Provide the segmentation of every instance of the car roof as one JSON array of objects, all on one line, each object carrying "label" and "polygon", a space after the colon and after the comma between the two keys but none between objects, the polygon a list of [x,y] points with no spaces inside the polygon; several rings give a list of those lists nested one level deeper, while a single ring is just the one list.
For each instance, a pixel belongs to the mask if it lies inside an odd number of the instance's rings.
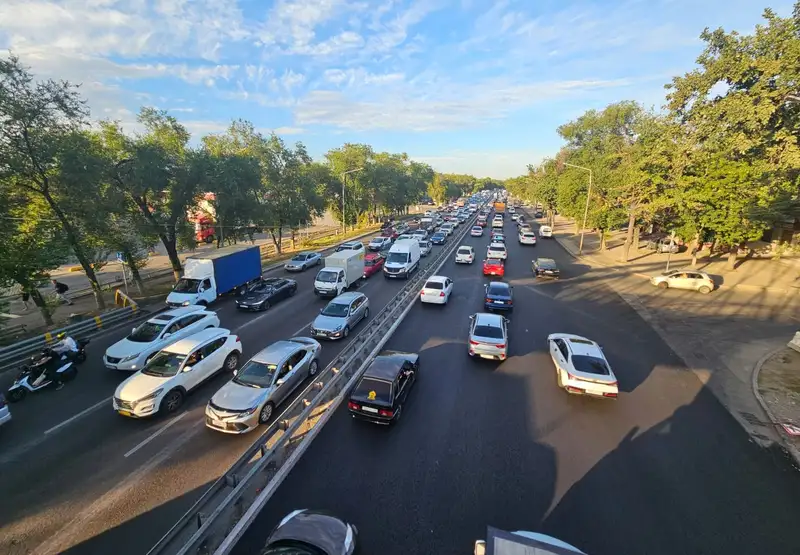
[{"label": "car roof", "polygon": [[445,276],[435,275],[429,277],[426,281],[431,282],[438,282],[443,283],[448,279],[450,279]]},{"label": "car roof", "polygon": [[502,327],[503,318],[504,317],[498,314],[486,313],[477,313],[475,320],[476,325],[485,325],[495,327]]},{"label": "car roof", "polygon": [[361,243],[356,241],[352,241],[348,242],[345,242],[340,245],[341,246],[346,247],[350,247],[354,246],[361,245]]},{"label": "car roof", "polygon": [[251,360],[267,364],[278,364],[288,356],[298,350],[302,345],[296,341],[284,340],[280,340],[266,347],[253,356]]},{"label": "car roof", "polygon": [[505,249],[505,245],[504,243],[496,242],[492,242],[491,244],[490,242],[489,248],[501,248]]},{"label": "car roof", "polygon": [[171,353],[184,354],[189,354],[196,348],[202,344],[210,340],[231,334],[230,330],[223,328],[209,328],[193,334],[178,341],[162,349]]},{"label": "car roof", "polygon": [[537,258],[536,261],[537,263],[550,264],[551,264],[555,265],[556,263],[555,259],[549,258]]},{"label": "car roof", "polygon": [[419,355],[415,353],[411,353],[395,351],[383,351],[375,358],[363,374],[362,378],[374,378],[393,381],[401,369],[404,362],[409,361],[413,363],[418,360]]},{"label": "car roof", "polygon": [[505,289],[510,291],[512,286],[508,283],[502,281],[496,280],[493,281],[491,281],[487,284],[487,288],[490,288],[494,286]]},{"label": "car roof", "polygon": [[184,307],[180,307],[168,310],[162,313],[151,318],[150,320],[158,319],[163,321],[168,318],[164,318],[168,316],[170,320],[179,317],[187,315],[192,313],[204,311],[206,307],[199,305],[192,305]]},{"label": "car roof", "polygon": [[344,292],[333,299],[331,302],[336,302],[340,304],[350,303],[357,298],[363,297],[364,295],[358,292]]},{"label": "car roof", "polygon": [[596,343],[588,339],[577,336],[571,336],[567,338],[569,345],[569,347],[573,354],[591,356],[602,356],[602,351]]},{"label": "car roof", "polygon": [[379,258],[381,258],[382,255],[379,253],[367,253],[369,254],[365,255],[365,260],[371,260]]}]

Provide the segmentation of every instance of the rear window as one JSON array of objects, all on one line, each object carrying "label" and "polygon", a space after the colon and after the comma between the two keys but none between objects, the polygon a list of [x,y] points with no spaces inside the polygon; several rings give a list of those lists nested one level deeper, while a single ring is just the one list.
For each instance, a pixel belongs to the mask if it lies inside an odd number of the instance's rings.
[{"label": "rear window", "polygon": [[433,289],[442,290],[444,287],[442,283],[438,282],[430,281],[425,284],[425,289]]},{"label": "rear window", "polygon": [[606,376],[610,375],[610,369],[603,360],[595,357],[583,355],[572,355],[572,363],[576,370],[580,372]]},{"label": "rear window", "polygon": [[491,295],[508,295],[509,291],[509,287],[506,285],[498,283],[492,283],[488,288],[487,293]]},{"label": "rear window", "polygon": [[480,325],[476,325],[473,331],[474,336],[490,338],[495,339],[502,339],[503,337],[501,328],[492,326]]},{"label": "rear window", "polygon": [[391,384],[385,381],[368,378],[363,378],[356,387],[353,393],[352,397],[371,401],[378,401],[391,403]]},{"label": "rear window", "polygon": [[463,254],[470,254],[471,252],[470,248],[460,247],[458,251],[458,253]]},{"label": "rear window", "polygon": [[505,250],[504,247],[500,246],[490,246],[489,249],[490,250],[502,251]]}]

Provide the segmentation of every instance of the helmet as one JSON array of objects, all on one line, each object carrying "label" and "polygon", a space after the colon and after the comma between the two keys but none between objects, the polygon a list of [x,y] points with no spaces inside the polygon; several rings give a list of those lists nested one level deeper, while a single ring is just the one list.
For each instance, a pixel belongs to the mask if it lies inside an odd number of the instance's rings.
[{"label": "helmet", "polygon": [[58,340],[62,340],[67,337],[65,332],[60,332],[62,333],[57,334],[57,336],[56,336]]}]

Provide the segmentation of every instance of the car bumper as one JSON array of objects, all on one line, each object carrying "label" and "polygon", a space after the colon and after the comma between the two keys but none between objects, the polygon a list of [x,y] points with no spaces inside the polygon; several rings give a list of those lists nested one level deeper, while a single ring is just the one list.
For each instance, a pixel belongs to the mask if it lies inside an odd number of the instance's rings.
[{"label": "car bumper", "polygon": [[420,301],[424,303],[435,304],[445,304],[448,297],[442,297],[438,295],[420,295]]},{"label": "car bumper", "polygon": [[520,239],[519,242],[520,244],[527,245],[531,245],[535,246],[536,245],[536,241],[535,240],[525,239]]},{"label": "car bumper", "polygon": [[248,433],[256,429],[259,425],[258,418],[259,412],[257,411],[249,415],[242,415],[242,413],[223,411],[216,413],[212,412],[207,406],[205,416],[205,423],[206,427],[215,431],[228,434],[237,435]]},{"label": "car bumper", "polygon": [[147,418],[155,415],[158,411],[160,399],[154,399],[150,401],[136,402],[124,401],[113,397],[112,402],[113,410],[122,416],[136,419]]},{"label": "car bumper", "polygon": [[565,379],[562,383],[564,388],[568,393],[578,395],[584,395],[609,399],[616,399],[618,396],[618,387],[595,383],[576,380]]},{"label": "car bumper", "polygon": [[134,372],[144,367],[144,364],[139,362],[139,359],[116,363],[110,362],[106,356],[104,356],[103,361],[106,368],[112,370],[116,370],[128,372]]},{"label": "car bumper", "polygon": [[357,411],[349,410],[349,411],[354,419],[381,425],[390,425],[394,420],[394,416],[391,418],[382,417],[377,415],[372,415]]},{"label": "car bumper", "polygon": [[504,303],[502,304],[494,302],[490,303],[485,302],[483,307],[487,310],[492,311],[513,311],[513,304]]},{"label": "car bumper", "polygon": [[332,340],[337,340],[343,338],[344,329],[336,331],[326,330],[322,330],[314,328],[310,328],[310,333],[313,338],[327,339]]},{"label": "car bumper", "polygon": [[469,351],[469,355],[475,357],[492,360],[505,360],[508,354],[504,351],[499,349],[493,349],[489,347],[475,346],[470,346]]},{"label": "car bumper", "polygon": [[557,272],[538,271],[534,273],[536,277],[559,279],[561,275]]},{"label": "car bumper", "polygon": [[456,263],[465,264],[470,264],[474,262],[474,259],[470,258],[456,258],[455,261]]},{"label": "car bumper", "polygon": [[236,305],[237,309],[247,311],[258,311],[262,310],[263,306],[263,303],[261,303],[257,305],[254,304],[250,305],[238,304]]},{"label": "car bumper", "polygon": [[336,289],[332,290],[323,290],[315,289],[314,291],[316,295],[321,297],[328,298],[332,298],[337,296],[337,291]]}]

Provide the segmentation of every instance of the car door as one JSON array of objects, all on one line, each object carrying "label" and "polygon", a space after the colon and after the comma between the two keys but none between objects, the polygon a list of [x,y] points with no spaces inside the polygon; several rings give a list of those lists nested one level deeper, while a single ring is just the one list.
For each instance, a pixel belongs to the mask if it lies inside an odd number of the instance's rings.
[{"label": "car door", "polygon": [[279,367],[275,375],[273,383],[273,392],[271,396],[272,401],[277,405],[281,403],[292,391],[289,374],[291,372],[289,360],[287,358]]},{"label": "car door", "polygon": [[550,347],[551,355],[557,368],[562,369],[565,367],[566,361],[563,353],[561,349],[561,345],[563,345],[563,340],[559,339],[554,339],[551,343]]},{"label": "car door", "polygon": [[697,290],[702,282],[704,278],[700,274],[689,272],[687,275],[687,289]]},{"label": "car door", "polygon": [[214,375],[223,368],[224,362],[227,355],[227,350],[223,348],[227,340],[227,336],[224,336],[209,343],[202,348],[203,358],[206,363],[203,370],[204,374],[202,379],[204,380]]},{"label": "car door", "polygon": [[354,300],[350,306],[348,321],[351,323],[351,327],[356,325],[363,317],[362,304],[363,306],[363,297],[359,297]]},{"label": "car door", "polygon": [[447,277],[445,284],[445,289],[446,301],[449,301],[449,298],[452,292],[453,286],[453,281],[448,278]]},{"label": "car door", "polygon": [[188,392],[196,387],[207,377],[210,360],[206,359],[204,355],[204,347],[200,346],[186,357],[184,364],[181,370],[180,379],[181,384]]},{"label": "car door", "polygon": [[289,368],[289,372],[286,379],[290,387],[290,390],[294,390],[297,386],[301,384],[307,375],[308,367],[311,360],[311,354],[305,349],[301,348],[297,352],[290,356],[288,360]]},{"label": "car door", "polygon": [[669,284],[671,288],[682,289],[687,289],[689,281],[686,273],[679,273],[674,275],[669,278]]},{"label": "car door", "polygon": [[273,295],[275,300],[281,300],[285,298],[288,294],[288,282],[285,280],[280,280],[273,283]]}]

